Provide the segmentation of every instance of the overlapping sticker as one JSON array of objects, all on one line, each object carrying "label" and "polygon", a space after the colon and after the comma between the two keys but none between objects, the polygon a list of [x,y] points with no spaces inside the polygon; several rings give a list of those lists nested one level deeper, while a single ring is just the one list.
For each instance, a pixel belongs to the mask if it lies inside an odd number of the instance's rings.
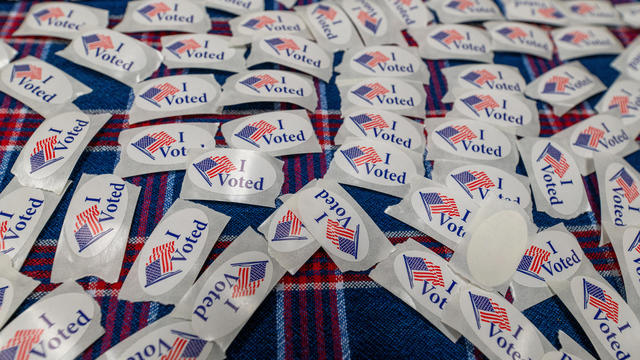
[{"label": "overlapping sticker", "polygon": [[113,29],[122,33],[135,32],[166,31],[188,32],[197,33],[205,33],[211,29],[211,22],[204,6],[201,2],[188,0],[139,0],[127,2],[127,8],[123,18]]},{"label": "overlapping sticker", "polygon": [[240,72],[246,69],[244,57],[245,48],[241,46],[234,47],[230,46],[229,37],[210,34],[190,34],[188,35],[177,35],[165,36],[161,38],[163,62],[169,69],[178,68],[195,68],[210,69],[234,72]]},{"label": "overlapping sticker", "polygon": [[399,20],[384,9],[375,0],[342,0],[340,5],[357,29],[365,45],[400,44],[404,43],[400,30],[401,26]]},{"label": "overlapping sticker", "polygon": [[375,77],[374,78],[364,79],[340,85],[339,89],[342,101],[341,108],[342,113],[346,113],[356,108],[370,108],[378,110],[384,110],[396,112],[397,114],[421,118],[425,116],[426,93],[422,84],[398,79]]},{"label": "overlapping sticker", "polygon": [[492,40],[492,47],[494,51],[521,53],[537,56],[549,60],[552,58],[554,45],[546,31],[537,26],[520,22],[496,21],[483,23],[485,27],[491,36]]},{"label": "overlapping sticker", "polygon": [[22,303],[29,295],[40,283],[21,273],[11,266],[11,258],[0,253],[0,329],[7,322],[15,311],[19,308]]},{"label": "overlapping sticker", "polygon": [[620,15],[611,3],[591,0],[572,0],[560,2],[560,6],[564,7],[564,12],[572,23],[592,24],[614,26],[619,26],[621,23]]},{"label": "overlapping sticker", "polygon": [[612,68],[618,70],[621,74],[634,80],[640,80],[640,39],[635,39],[634,41],[627,45],[624,51],[610,64]]},{"label": "overlapping sticker", "polygon": [[72,39],[81,32],[91,29],[106,28],[109,20],[109,11],[74,3],[64,2],[44,2],[32,5],[19,27],[13,34],[13,36],[39,36],[56,37],[66,39]]},{"label": "overlapping sticker", "polygon": [[545,24],[557,26],[567,25],[569,20],[567,14],[564,12],[562,7],[554,0],[537,0],[533,1],[529,0],[508,0],[504,2],[504,9],[506,17],[510,20],[521,21]]},{"label": "overlapping sticker", "polygon": [[396,18],[398,20],[403,24],[400,28],[400,30],[408,28],[418,28],[423,27],[434,21],[434,16],[427,8],[425,4],[421,1],[415,0],[382,0],[382,2]]},{"label": "overlapping sticker", "polygon": [[463,65],[452,67],[447,67],[442,69],[442,73],[446,79],[448,86],[448,91],[441,101],[448,103],[453,102],[457,97],[454,92],[456,88],[469,89],[476,89],[493,90],[523,94],[527,85],[518,68],[506,65],[490,64],[483,64],[481,65]]},{"label": "overlapping sticker", "polygon": [[624,126],[637,122],[640,118],[640,86],[636,81],[620,77],[613,84],[609,86],[607,91],[601,98],[595,107],[599,113],[611,111],[617,111],[622,119]]},{"label": "overlapping sticker", "polygon": [[357,31],[343,10],[334,2],[330,0],[325,0],[320,2],[307,5],[296,6],[294,10],[308,25],[309,29],[321,47],[330,52],[345,50],[362,46],[362,42]]},{"label": "overlapping sticker", "polygon": [[620,42],[606,27],[578,25],[579,26],[571,26],[551,31],[551,34],[557,47],[560,60],[564,61],[587,56],[611,54],[618,54],[622,52],[624,48]]},{"label": "overlapping sticker", "polygon": [[467,25],[449,24],[440,24],[428,26],[424,28],[413,28],[408,30],[409,34],[416,40],[419,46],[420,57],[431,60],[448,59],[453,59],[473,61],[489,63],[493,61],[493,53],[490,38],[484,29]]},{"label": "overlapping sticker", "polygon": [[427,3],[428,7],[437,13],[440,23],[458,23],[477,22],[493,20],[499,20],[503,19],[502,13],[496,4],[491,0],[466,0],[462,1],[454,0],[432,0]]},{"label": "overlapping sticker", "polygon": [[243,11],[241,16],[228,21],[233,37],[231,41],[232,46],[249,44],[255,39],[261,37],[274,34],[291,34],[306,38],[312,38],[304,22],[296,13],[287,11],[263,11],[249,12]]}]

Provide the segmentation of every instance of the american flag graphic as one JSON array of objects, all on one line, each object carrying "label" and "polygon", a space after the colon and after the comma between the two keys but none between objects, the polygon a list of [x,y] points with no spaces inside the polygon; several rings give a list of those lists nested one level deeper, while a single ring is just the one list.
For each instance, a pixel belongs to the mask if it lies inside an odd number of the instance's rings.
[{"label": "american flag graphic", "polygon": [[473,198],[472,191],[482,188],[488,189],[494,187],[495,185],[489,177],[484,171],[472,171],[466,170],[459,173],[451,175],[451,176],[462,188],[469,196],[471,198]]},{"label": "american flag graphic", "polygon": [[257,289],[258,289],[265,278],[267,265],[268,261],[254,261],[252,262],[247,262],[231,264],[234,267],[238,267],[238,282],[232,287],[232,298],[250,296],[254,295]]},{"label": "american flag graphic", "polygon": [[605,135],[605,131],[592,126],[589,126],[584,130],[580,132],[574,144],[574,145],[585,148],[589,150],[596,151],[600,141]]},{"label": "american flag graphic", "polygon": [[298,240],[305,240],[308,238],[301,235],[302,231],[303,225],[300,220],[291,210],[287,210],[286,214],[282,218],[277,224],[274,236],[273,241]]},{"label": "american flag graphic", "polygon": [[233,135],[251,144],[256,147],[260,148],[258,141],[265,135],[270,134],[278,128],[264,120],[260,120],[252,123],[243,127],[240,131]]},{"label": "american flag graphic", "polygon": [[492,323],[499,327],[501,330],[511,331],[510,323],[507,314],[506,309],[494,302],[488,297],[474,294],[470,292],[469,293],[474,312],[478,328],[479,330],[481,327],[481,322]]},{"label": "american flag graphic", "polygon": [[43,329],[22,329],[16,331],[14,335],[0,351],[0,359],[5,360],[28,360],[30,357],[30,353],[34,346],[34,345],[38,343],[44,331]]},{"label": "american flag graphic", "polygon": [[240,84],[244,85],[257,92],[260,93],[259,89],[266,85],[270,85],[278,83],[278,80],[267,74],[251,76],[239,82]]},{"label": "american flag graphic", "polygon": [[357,63],[361,65],[367,69],[375,73],[374,66],[375,68],[378,64],[387,62],[390,58],[386,56],[386,55],[379,51],[375,51],[369,52],[363,54],[354,60]]},{"label": "american flag graphic", "polygon": [[184,40],[180,40],[175,42],[167,47],[167,50],[173,54],[180,59],[180,55],[184,53],[189,50],[194,50],[199,48],[202,46],[198,42],[193,39],[186,39]]},{"label": "american flag graphic", "polygon": [[224,173],[229,173],[237,169],[227,156],[218,156],[212,157],[210,156],[198,162],[193,165],[207,183],[212,186],[211,180],[218,175]]},{"label": "american flag graphic", "polygon": [[13,65],[10,81],[11,83],[15,79],[24,78],[28,78],[34,80],[42,80],[42,69],[38,66],[26,64],[19,64],[17,65]]},{"label": "american flag graphic", "polygon": [[583,32],[579,31],[574,31],[564,34],[560,39],[560,40],[566,42],[574,44],[579,44],[583,41],[589,39],[589,35]]},{"label": "american flag graphic", "polygon": [[534,245],[533,245],[528,249],[526,250],[524,255],[520,263],[517,268],[517,271],[529,276],[533,277],[542,281],[545,279],[538,275],[541,269],[541,265],[545,262],[549,260],[551,253]]},{"label": "american flag graphic", "polygon": [[466,105],[470,109],[477,115],[479,115],[479,111],[489,108],[496,108],[500,105],[489,95],[473,95],[468,97],[461,99],[462,103]]},{"label": "american flag graphic", "polygon": [[[15,249],[13,247],[9,248],[6,243],[5,239],[5,235],[8,230],[9,230],[8,221],[3,221],[0,225],[0,254],[6,254]],[[0,304],[1,306],[1,301]]]},{"label": "american flag graphic", "polygon": [[372,129],[376,128],[381,129],[389,127],[385,120],[380,115],[374,114],[361,114],[354,116],[350,116],[350,120],[356,125],[365,136],[367,135],[366,131]]},{"label": "american flag graphic", "polygon": [[640,231],[638,231],[635,238],[631,243],[627,251],[630,252],[635,250],[636,252],[640,253]]},{"label": "american flag graphic", "polygon": [[172,256],[175,251],[175,241],[171,241],[164,244],[156,246],[152,248],[152,253],[149,257],[145,265],[146,287],[148,287],[168,278],[181,272],[181,270],[174,270],[172,260]]},{"label": "american flag graphic", "polygon": [[35,12],[33,15],[38,25],[42,25],[42,22],[46,21],[51,18],[56,18],[63,17],[64,15],[63,11],[58,7],[51,7]]},{"label": "american flag graphic", "polygon": [[164,131],[159,132],[145,135],[137,141],[131,144],[134,147],[153,160],[155,160],[154,153],[164,146],[169,146],[178,141]]},{"label": "american flag graphic", "polygon": [[437,33],[431,37],[443,45],[448,49],[453,42],[458,41],[464,40],[464,36],[457,31],[458,30],[452,29],[454,30],[445,30],[437,32]]},{"label": "american flag graphic", "polygon": [[570,6],[570,11],[577,14],[582,15],[586,14],[590,12],[595,9],[594,7],[588,4],[584,3],[579,3],[574,5]]},{"label": "american flag graphic", "polygon": [[158,14],[165,13],[171,11],[171,8],[163,2],[149,4],[137,10],[139,14],[140,14],[149,21],[152,22],[154,17]]},{"label": "american flag graphic", "polygon": [[171,333],[177,335],[168,353],[161,356],[160,360],[197,360],[207,344],[207,341],[204,340],[195,335],[180,331],[172,330]]},{"label": "american flag graphic", "polygon": [[403,255],[403,257],[411,289],[414,287],[413,282],[416,281],[425,281],[430,283],[434,286],[445,287],[444,281],[440,267],[421,257],[415,257]]},{"label": "american flag graphic", "polygon": [[172,96],[181,91],[180,89],[167,82],[162,84],[153,86],[141,94],[140,97],[145,100],[158,107],[161,107],[160,102],[169,96]]},{"label": "american flag graphic", "polygon": [[432,220],[433,215],[443,213],[448,215],[452,217],[458,217],[460,216],[458,208],[456,203],[454,199],[441,194],[436,192],[431,192],[427,193],[419,192],[422,201],[430,221]]},{"label": "american flag graphic", "polygon": [[527,37],[527,33],[523,30],[520,28],[516,26],[506,26],[502,28],[497,30],[497,34],[498,33],[513,42],[514,39],[522,38],[526,38]]},{"label": "american flag graphic", "polygon": [[545,84],[542,93],[559,94],[565,94],[566,86],[570,80],[568,77],[560,76],[552,76]]},{"label": "american flag graphic", "polygon": [[100,49],[98,48],[105,49],[114,49],[114,46],[111,37],[107,35],[97,34],[93,34],[91,35],[83,36],[82,41],[84,46],[85,52],[88,55],[91,50]]},{"label": "american flag graphic", "polygon": [[459,10],[463,12],[469,7],[471,7],[475,4],[472,1],[468,0],[452,0],[454,1],[450,1],[447,5],[444,6],[454,9]]},{"label": "american flag graphic", "polygon": [[373,147],[359,146],[354,146],[347,149],[340,151],[345,158],[358,174],[358,166],[368,163],[373,164],[383,161],[381,159]]},{"label": "american flag graphic", "polygon": [[622,95],[616,95],[618,96],[613,96],[609,103],[608,108],[611,109],[618,108],[619,112],[621,113],[623,117],[627,117],[630,109],[637,110],[637,107],[629,104],[630,101],[628,96]]},{"label": "american flag graphic", "polygon": [[373,33],[376,34],[379,26],[382,21],[382,19],[377,19],[371,16],[366,12],[362,10],[358,13],[357,18],[364,27],[369,30]]},{"label": "american flag graphic", "polygon": [[386,94],[390,91],[379,83],[372,83],[360,86],[351,93],[355,95],[369,104],[373,104],[371,100],[377,96]]},{"label": "american flag graphic", "polygon": [[448,126],[440,130],[435,131],[438,135],[442,137],[455,150],[457,150],[455,144],[457,144],[464,140],[471,140],[477,138],[473,131],[465,125],[457,125],[455,126]]},{"label": "american flag graphic", "polygon": [[489,71],[482,69],[484,70],[480,70],[472,71],[462,76],[462,78],[466,81],[479,88],[480,88],[486,83],[494,80],[498,77]]},{"label": "american flag graphic", "polygon": [[100,211],[96,203],[90,207],[81,212],[75,216],[74,233],[75,239],[78,244],[80,253],[101,237],[105,235],[103,227],[99,220]]},{"label": "american flag graphic", "polygon": [[326,238],[341,251],[350,255],[357,259],[357,255],[359,238],[359,224],[357,225],[355,230],[348,229],[340,225],[340,223],[331,219],[327,220]]},{"label": "american flag graphic", "polygon": [[604,312],[609,320],[614,321],[617,325],[618,321],[618,305],[605,290],[596,285],[589,282],[585,279],[583,279],[584,299],[584,309],[587,309],[588,305],[590,305]]},{"label": "american flag graphic", "polygon": [[536,161],[537,162],[543,160],[552,167],[555,174],[562,178],[570,167],[561,151],[556,148],[549,142]]},{"label": "american flag graphic", "polygon": [[6,291],[8,288],[8,284],[7,286],[1,287],[0,290],[0,309],[1,311],[2,307],[3,304]]},{"label": "american flag graphic", "polygon": [[268,39],[264,41],[279,55],[280,51],[289,50],[293,51],[301,49],[294,40],[286,38],[280,37]]},{"label": "american flag graphic", "polygon": [[630,173],[623,167],[608,181],[615,181],[622,189],[625,197],[629,203],[631,203],[640,196],[639,192],[638,187]]},{"label": "american flag graphic", "polygon": [[62,157],[56,158],[55,150],[55,146],[57,143],[57,135],[54,135],[37,141],[35,146],[30,156],[31,173],[32,173],[53,163],[64,158]]},{"label": "american flag graphic", "polygon": [[540,8],[538,9],[538,13],[544,17],[552,19],[557,19],[564,18],[564,14],[554,7],[550,7],[546,8]]},{"label": "american flag graphic", "polygon": [[260,16],[255,18],[250,19],[241,26],[243,26],[249,28],[253,30],[257,30],[262,29],[265,25],[270,25],[276,22],[277,21],[267,16]]},{"label": "american flag graphic", "polygon": [[337,14],[336,10],[331,7],[327,5],[321,4],[319,4],[313,11],[312,13],[317,14],[319,14],[328,19],[332,21],[334,20]]}]

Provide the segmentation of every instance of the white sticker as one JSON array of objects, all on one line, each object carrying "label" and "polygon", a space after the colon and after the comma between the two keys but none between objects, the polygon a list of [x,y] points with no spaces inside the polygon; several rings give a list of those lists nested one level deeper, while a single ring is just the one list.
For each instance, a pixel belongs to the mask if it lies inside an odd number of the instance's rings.
[{"label": "white sticker", "polygon": [[53,36],[62,38],[71,39],[79,33],[88,29],[95,28],[105,28],[108,24],[108,11],[100,9],[73,3],[57,2],[46,2],[44,3],[34,4],[30,9],[19,29],[14,32],[13,36],[34,35]]},{"label": "white sticker", "polygon": [[[273,266],[271,258],[266,254],[260,251],[249,251],[234,256],[219,267],[206,280],[196,298],[191,317],[194,330],[202,337],[206,339],[218,339],[231,333],[246,322],[248,317],[256,310],[262,300],[271,289],[270,285],[273,274]],[[225,324],[225,326],[213,326],[210,322]]]},{"label": "white sticker", "polygon": [[618,79],[611,85],[596,106],[599,113],[610,111],[618,111],[623,121],[624,126],[634,123],[640,119],[640,86],[637,81],[626,79]]},{"label": "white sticker", "polygon": [[529,176],[533,176],[541,194],[544,195],[544,199],[551,208],[561,214],[566,215],[572,214],[578,210],[582,202],[584,195],[584,185],[579,171],[574,159],[560,146],[548,140],[540,139],[532,147],[530,156],[530,160],[533,172]]},{"label": "white sticker", "polygon": [[3,196],[0,200],[0,254],[4,254],[12,258],[18,253],[25,244],[25,241],[31,237],[40,218],[44,210],[43,206],[45,202],[45,195],[42,190],[28,187],[20,187],[12,192]]},{"label": "white sticker", "polygon": [[475,119],[487,122],[499,127],[513,128],[524,128],[532,122],[538,120],[537,113],[533,114],[530,107],[526,104],[524,98],[505,92],[478,90],[463,93],[454,103],[452,108],[466,118]]},{"label": "white sticker", "polygon": [[414,121],[388,111],[370,109],[368,110],[358,110],[345,114],[342,127],[346,128],[351,135],[379,140],[390,143],[405,149],[419,151],[424,150],[425,140],[423,131],[416,129],[411,122]]},{"label": "white sticker", "polygon": [[470,89],[479,89],[505,91],[520,93],[524,91],[527,84],[517,68],[503,65],[488,64],[486,65],[464,65],[459,67],[443,68],[443,73],[446,77],[450,88],[458,87]]},{"label": "white sticker", "polygon": [[[492,55],[492,51],[490,41],[483,30],[474,27],[463,25],[435,25],[427,28],[426,37],[426,43],[428,47],[421,47],[421,51],[422,57],[430,59],[467,59],[473,61],[482,61],[481,58]],[[442,53],[444,55],[434,57],[428,53],[434,49]]]},{"label": "white sticker", "polygon": [[613,162],[607,166],[604,179],[597,179],[604,182],[605,194],[599,194],[606,198],[606,202],[611,219],[609,219],[616,227],[636,226],[640,224],[640,196],[639,189],[640,179],[637,178],[634,171],[626,164],[619,162]]},{"label": "white sticker", "polygon": [[371,37],[373,38],[385,36],[389,29],[389,19],[379,6],[371,1],[367,0],[344,0],[341,4],[342,7],[349,16],[359,31],[363,38]]},{"label": "white sticker", "polygon": [[601,114],[592,117],[573,126],[573,132],[570,137],[570,145],[573,152],[580,157],[588,159],[593,159],[594,153],[599,152],[612,154],[616,154],[624,150],[625,148],[636,134],[630,136],[624,128],[621,119],[612,115]]},{"label": "white sticker", "polygon": [[324,3],[306,7],[307,17],[311,20],[310,24],[313,29],[315,34],[323,34],[326,39],[339,45],[345,44],[351,40],[353,35],[353,28],[351,25],[350,21],[344,12],[335,5],[330,3]]},{"label": "white sticker", "polygon": [[467,226],[472,214],[472,207],[468,206],[467,201],[455,193],[445,188],[437,187],[426,187],[416,190],[411,196],[411,204],[419,219],[444,237],[456,244],[462,241],[466,234],[465,226]]},{"label": "white sticker", "polygon": [[65,236],[69,246],[76,255],[83,257],[92,257],[104,251],[118,234],[127,214],[128,193],[124,180],[112,175],[103,175],[92,178],[76,190],[69,206],[63,226]]},{"label": "white sticker", "polygon": [[361,78],[373,76],[379,77],[402,78],[406,80],[428,82],[429,78],[427,72],[421,59],[415,55],[403,48],[395,46],[370,46],[357,51],[353,51],[343,57],[343,62],[335,71],[341,73],[342,78],[347,72],[346,66]]},{"label": "white sticker", "polygon": [[557,67],[541,76],[537,90],[539,98],[546,102],[552,103],[561,102],[565,103],[575,98],[580,98],[587,94],[597,84],[593,75],[576,67],[570,67],[568,63],[561,67]]},{"label": "white sticker", "polygon": [[625,23],[634,28],[640,28],[640,4],[636,3],[622,3],[614,5],[614,8],[619,12],[623,19]]},{"label": "white sticker", "polygon": [[89,62],[108,71],[123,72],[137,72],[142,70],[147,65],[146,56],[140,45],[134,39],[120,33],[109,30],[99,30],[85,33],[73,41],[71,46],[76,53],[81,55]]},{"label": "white sticker", "polygon": [[568,20],[566,14],[556,5],[554,0],[510,0],[505,3],[505,13],[508,19],[513,20],[519,20],[538,23],[547,24],[558,26],[566,24]]},{"label": "white sticker", "polygon": [[275,221],[272,221],[266,234],[267,241],[269,241],[269,246],[278,251],[286,253],[294,252],[316,241],[307,229],[307,228],[290,208],[286,206],[280,206],[274,213],[273,217]]},{"label": "white sticker", "polygon": [[268,97],[301,98],[309,95],[315,93],[315,89],[307,82],[302,78],[293,73],[289,73],[271,70],[264,70],[262,71],[255,71],[238,79],[235,84],[235,90],[244,94],[257,97]]},{"label": "white sticker", "polygon": [[191,25],[196,24],[206,17],[207,15],[203,8],[189,1],[165,0],[161,1],[153,0],[148,0],[135,3],[138,5],[131,12],[132,19],[139,24],[151,25],[158,30],[163,29],[168,30],[172,28],[176,25]]},{"label": "white sticker", "polygon": [[90,119],[86,114],[79,112],[63,113],[48,120],[44,124],[49,128],[45,131],[36,133],[37,137],[29,142],[30,147],[25,147],[22,151],[29,156],[29,161],[24,161],[24,170],[31,178],[38,179],[43,179],[53,174],[69,160],[76,151],[82,151],[85,149],[79,147],[88,132],[90,124]]},{"label": "white sticker", "polygon": [[[344,87],[344,94],[341,93],[342,97],[347,99],[350,105],[360,107],[372,107],[378,109],[393,111],[411,116],[414,112],[419,110],[423,115],[424,111],[424,104],[426,96],[423,89],[421,93],[413,84],[401,80],[397,80],[389,78],[377,78],[361,80],[353,85]],[[346,101],[343,101],[343,110],[346,106]]]},{"label": "white sticker", "polygon": [[428,10],[423,2],[419,0],[384,0],[384,2],[399,21],[404,25],[402,28],[419,27],[424,27],[434,20],[432,13]]},{"label": "white sticker", "polygon": [[163,61],[168,68],[195,68],[214,69],[226,71],[237,72],[245,69],[244,56],[244,47],[232,47],[228,37],[210,34],[190,34],[188,35],[179,35],[165,36],[161,38]]},{"label": "white sticker", "polygon": [[513,278],[516,282],[525,286],[537,288],[547,287],[546,280],[552,279],[555,281],[568,279],[574,275],[580,266],[583,260],[583,252],[575,238],[569,233],[564,231],[550,230],[546,230],[537,234],[531,242],[518,266],[517,270]]},{"label": "white sticker", "polygon": [[140,259],[138,268],[130,271],[137,271],[139,286],[148,294],[154,296],[160,295],[172,290],[190,271],[195,264],[206,242],[209,229],[209,220],[206,214],[197,208],[189,208],[178,211],[167,218],[163,218],[146,242],[138,257]]},{"label": "white sticker", "polygon": [[468,120],[452,120],[446,122],[435,128],[431,136],[434,145],[448,153],[458,155],[469,159],[484,160],[498,160],[509,157],[513,149],[508,137],[500,131],[490,126],[484,125],[481,123]]},{"label": "white sticker", "polygon": [[67,74],[47,63],[33,58],[33,60],[28,58],[19,60],[4,67],[0,73],[0,78],[4,84],[19,95],[29,100],[41,103],[46,106],[52,104],[57,105],[69,103],[74,100],[77,95],[73,93],[74,90]]},{"label": "white sticker", "polygon": [[298,33],[306,31],[305,23],[293,12],[281,11],[267,11],[263,12],[257,12],[248,14],[239,18],[239,25],[236,27],[239,34],[251,38],[277,33]]},{"label": "white sticker", "polygon": [[600,343],[601,347],[606,349],[611,358],[620,359],[633,359],[640,355],[638,346],[640,323],[628,305],[622,298],[609,284],[605,284],[595,279],[583,276],[577,276],[571,280],[570,287],[575,303],[588,326]]},{"label": "white sticker", "polygon": [[500,169],[491,166],[474,164],[470,164],[456,168],[447,175],[445,181],[445,185],[451,189],[460,189],[470,199],[479,202],[489,199],[492,196],[505,201],[517,203],[521,208],[528,208],[531,203],[531,195],[529,189],[525,186],[511,174]]},{"label": "white sticker", "polygon": [[554,45],[546,31],[536,26],[524,23],[516,22],[489,22],[484,24],[492,37],[492,43],[494,51],[509,51],[519,53],[524,53],[533,55],[548,59],[552,59],[553,49]]},{"label": "white sticker", "polygon": [[562,5],[567,9],[566,13],[573,21],[581,23],[610,25],[617,26],[621,24],[620,16],[612,4],[608,2],[584,0],[573,0],[562,2]]}]

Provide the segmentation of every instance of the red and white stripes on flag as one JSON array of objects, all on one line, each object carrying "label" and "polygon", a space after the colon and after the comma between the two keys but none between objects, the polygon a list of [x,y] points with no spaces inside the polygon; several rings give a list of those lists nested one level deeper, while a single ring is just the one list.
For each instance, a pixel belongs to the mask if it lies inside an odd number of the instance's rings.
[{"label": "red and white stripes on flag", "polygon": [[244,266],[240,267],[238,275],[239,279],[233,289],[232,297],[234,298],[238,297],[251,296],[255,294],[256,290],[260,285],[264,278],[254,281],[250,281],[251,270],[252,270],[250,266]]},{"label": "red and white stripes on flag", "polygon": [[256,128],[256,131],[249,137],[254,141],[258,141],[263,135],[271,133],[277,129],[277,127],[269,123],[264,120],[260,120],[260,121],[252,123],[249,125]]},{"label": "red and white stripes on flag", "polygon": [[290,234],[295,236],[300,235],[302,226],[301,222],[297,216],[290,210],[288,210],[286,214],[283,217],[281,221],[282,222],[290,221],[291,223],[290,230]]},{"label": "red and white stripes on flag", "polygon": [[153,153],[163,146],[168,146],[172,144],[177,141],[177,140],[162,130],[161,132],[156,133],[149,135],[156,140],[156,141],[151,144],[147,147],[147,150],[152,153]]},{"label": "red and white stripes on flag", "polygon": [[237,169],[234,165],[228,158],[227,156],[217,156],[210,158],[214,161],[219,164],[206,172],[208,177],[212,178],[216,176],[220,173],[228,173]]},{"label": "red and white stripes on flag", "polygon": [[34,345],[40,341],[40,338],[44,331],[43,329],[23,329],[17,330],[14,335],[2,349],[2,350],[17,346],[19,347],[13,360],[27,360],[31,357],[29,355]]},{"label": "red and white stripes on flag", "polygon": [[153,98],[153,100],[157,102],[161,101],[168,96],[173,95],[179,92],[180,90],[176,87],[169,83],[165,83],[158,86],[155,86],[156,90],[160,90]]},{"label": "red and white stripes on flag", "polygon": [[373,163],[371,164],[377,163],[382,161],[381,159],[373,147],[369,147],[359,146],[360,150],[362,150],[365,154],[357,158],[354,158],[353,161],[357,166],[361,165],[365,163]]},{"label": "red and white stripes on flag", "polygon": [[47,161],[51,160],[55,158],[55,152],[54,147],[57,142],[57,135],[53,135],[53,136],[37,141],[34,149],[31,155],[32,156],[41,151],[44,151],[44,160]]},{"label": "red and white stripes on flag", "polygon": [[481,187],[486,188],[490,188],[495,186],[495,185],[486,173],[482,171],[469,171],[477,179],[470,182],[466,185],[469,190],[472,191]]},{"label": "red and white stripes on flag", "polygon": [[353,230],[342,227],[338,222],[331,219],[327,219],[327,225],[326,238],[331,241],[334,245],[339,246],[339,241],[338,237],[340,236],[349,239],[353,239],[355,235],[355,231]]},{"label": "red and white stripes on flag", "polygon": [[552,76],[548,81],[556,84],[556,91],[560,92],[565,91],[566,87],[566,83],[567,85],[569,81],[569,78],[561,76]]},{"label": "red and white stripes on flag", "polygon": [[456,144],[463,140],[471,140],[477,138],[477,137],[470,128],[469,129],[466,125],[462,125],[460,126],[453,126],[453,128],[457,130],[459,134],[456,134],[450,138],[451,142],[455,143]]},{"label": "red and white stripes on flag", "polygon": [[423,259],[424,262],[428,268],[428,271],[416,270],[413,271],[413,276],[415,280],[422,281],[427,281],[433,285],[443,287],[445,286],[444,281],[440,267],[427,260]]},{"label": "red and white stripes on flag", "polygon": [[160,360],[190,360],[189,358],[185,358],[180,356],[182,352],[188,343],[189,340],[178,336],[175,340],[169,352],[161,357]]},{"label": "red and white stripes on flag", "polygon": [[609,108],[613,107],[618,106],[620,113],[624,115],[629,113],[629,109],[628,107],[629,101],[629,97],[627,96],[613,96],[609,104]]},{"label": "red and white stripes on flag", "polygon": [[103,231],[103,228],[99,221],[98,217],[100,213],[97,204],[93,205],[76,216],[75,231],[78,231],[83,225],[87,224],[92,234],[97,234]]},{"label": "red and white stripes on flag", "polygon": [[551,254],[550,252],[535,246],[531,246],[525,253],[524,255],[532,258],[529,270],[538,274],[540,270],[542,264],[548,260]]},{"label": "red and white stripes on flag", "polygon": [[481,320],[488,322],[491,322],[495,324],[501,329],[511,331],[511,329],[507,314],[506,309],[500,306],[496,303],[491,300],[489,300],[491,304],[494,309],[494,312],[482,311],[481,309],[479,312]]},{"label": "red and white stripes on flag", "polygon": [[589,145],[590,147],[595,148],[597,147],[600,140],[604,137],[605,133],[606,132],[602,130],[594,127],[593,126],[589,126],[588,128],[582,131],[582,133],[590,136]]},{"label": "red and white stripes on flag", "polygon": [[378,83],[374,83],[365,85],[371,89],[366,95],[367,99],[372,99],[377,96],[385,94],[389,92],[389,90],[387,89],[382,85]]},{"label": "red and white stripes on flag", "polygon": [[161,259],[161,268],[162,274],[173,270],[173,265],[171,259],[172,259],[172,255],[175,251],[175,241],[170,241],[170,242],[157,246],[152,249],[152,253],[149,257],[148,263],[145,265],[149,265],[158,259]]},{"label": "red and white stripes on flag", "polygon": [[371,120],[367,122],[361,124],[362,128],[366,130],[369,130],[373,128],[377,128],[381,129],[389,127],[381,115],[373,114],[367,114],[367,115]]},{"label": "red and white stripes on flag", "polygon": [[589,296],[589,304],[604,311],[608,318],[613,321],[617,324],[618,322],[618,305],[606,292],[604,294],[605,300],[604,302],[597,298],[593,296]]},{"label": "red and white stripes on flag", "polygon": [[4,240],[4,236],[5,234],[8,230],[8,221],[3,221],[0,225],[0,251],[2,251],[6,249],[6,245]]}]

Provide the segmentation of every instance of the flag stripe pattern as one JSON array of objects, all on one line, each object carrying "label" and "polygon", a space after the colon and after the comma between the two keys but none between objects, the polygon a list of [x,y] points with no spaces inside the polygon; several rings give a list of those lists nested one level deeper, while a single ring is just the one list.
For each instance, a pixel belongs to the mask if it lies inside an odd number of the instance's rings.
[{"label": "flag stripe pattern", "polygon": [[16,331],[14,335],[2,349],[2,350],[9,349],[13,347],[17,347],[17,351],[15,353],[15,357],[11,360],[28,360],[30,357],[30,353],[34,345],[39,342],[42,335],[44,331],[43,329],[22,329]]},{"label": "flag stripe pattern", "polygon": [[440,267],[425,259],[420,257],[413,257],[405,256],[405,263],[409,271],[409,275],[416,281],[426,281],[435,286],[445,287],[444,281]]},{"label": "flag stripe pattern", "polygon": [[483,322],[492,323],[498,326],[501,330],[511,331],[510,323],[507,314],[506,309],[494,302],[488,297],[469,293],[476,313],[476,317]]},{"label": "flag stripe pattern", "polygon": [[541,266],[544,262],[548,261],[551,253],[534,245],[527,249],[518,267],[518,270],[530,271],[539,274]]},{"label": "flag stripe pattern", "polygon": [[427,210],[430,214],[436,214],[443,213],[447,214],[451,216],[460,216],[458,208],[455,200],[444,195],[435,192],[427,193],[421,193],[420,194]]},{"label": "flag stripe pattern", "polygon": [[103,231],[103,228],[98,219],[100,212],[96,203],[87,209],[76,215],[75,232],[76,232],[86,224],[90,230],[93,235],[97,234]]},{"label": "flag stripe pattern", "polygon": [[479,188],[490,188],[496,186],[489,177],[484,171],[464,171],[457,174],[451,175],[457,182],[466,187],[469,191],[473,191]]},{"label": "flag stripe pattern", "polygon": [[587,304],[595,307],[601,310],[606,314],[608,318],[618,324],[618,304],[607,294],[605,290],[601,288],[596,285],[591,283],[584,279],[585,301],[585,310]]},{"label": "flag stripe pattern", "polygon": [[258,289],[265,278],[266,274],[266,266],[269,261],[261,261],[257,262],[233,264],[231,265],[234,266],[239,267],[238,274],[238,282],[232,287],[232,297],[234,298],[254,295],[257,289]]}]

